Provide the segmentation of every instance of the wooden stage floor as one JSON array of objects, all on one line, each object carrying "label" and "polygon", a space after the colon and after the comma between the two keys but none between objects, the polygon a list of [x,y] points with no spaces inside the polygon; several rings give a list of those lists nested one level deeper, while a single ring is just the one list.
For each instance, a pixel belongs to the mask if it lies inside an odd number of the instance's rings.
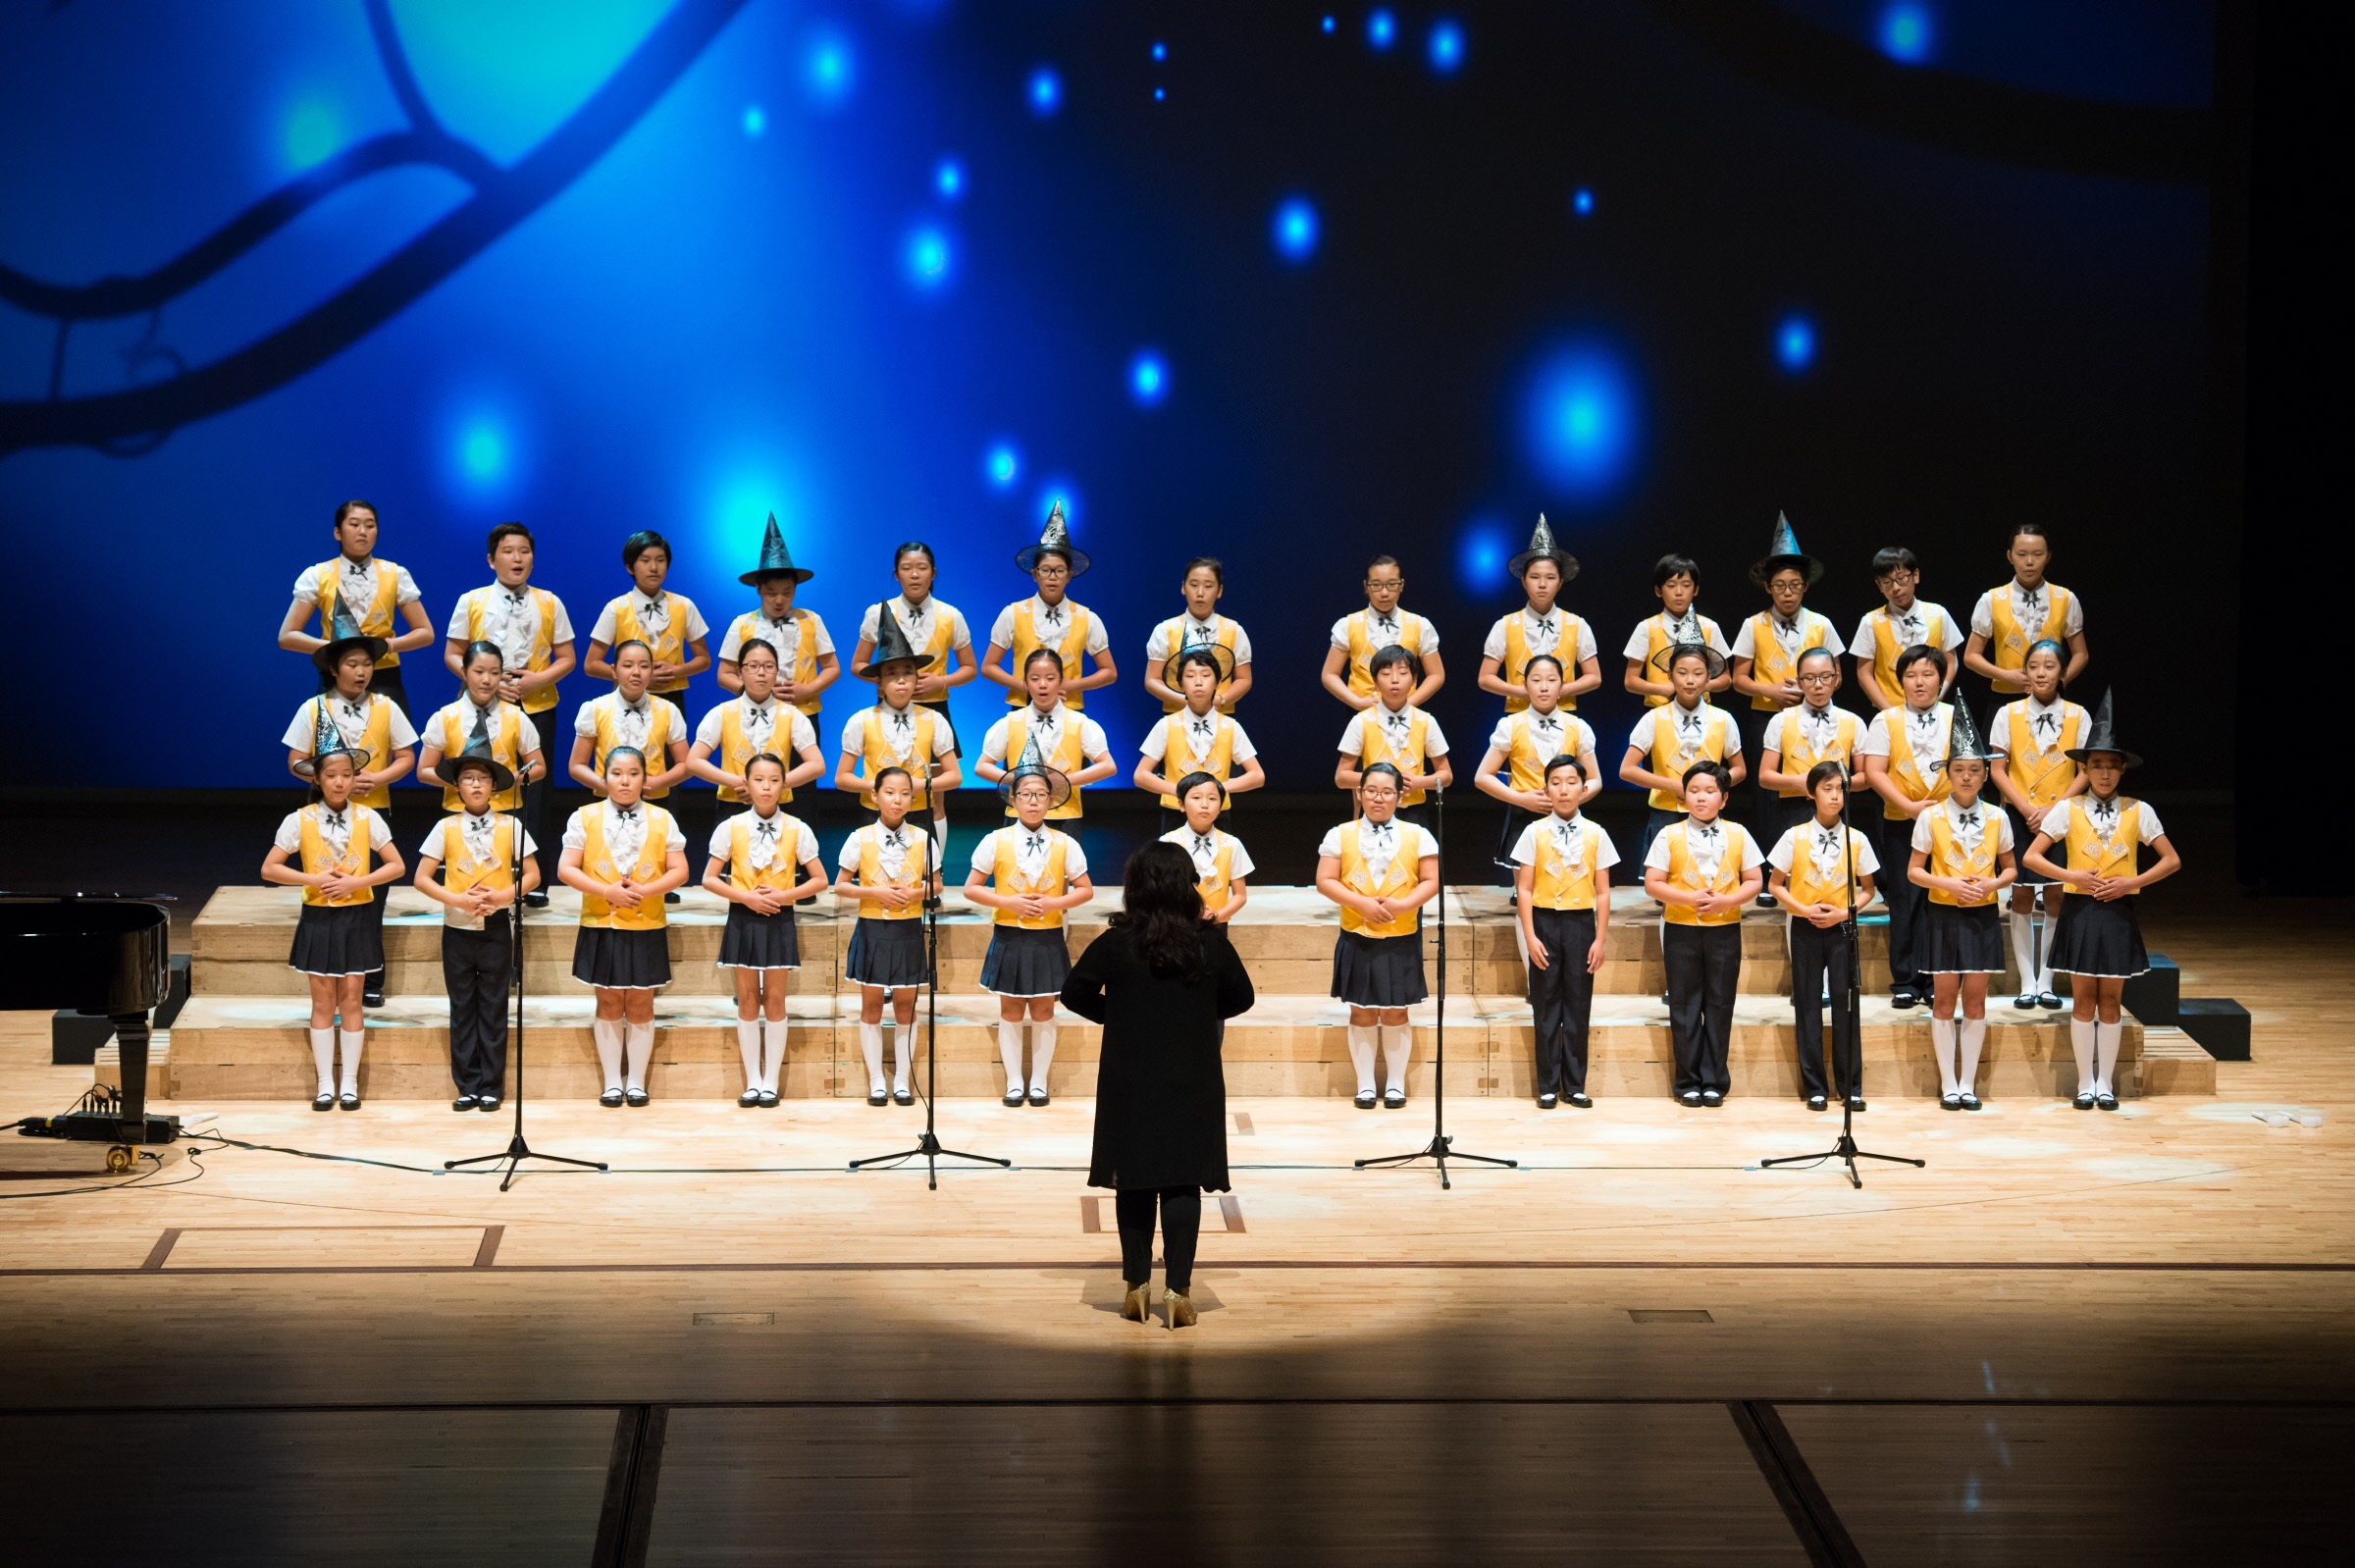
[{"label": "wooden stage floor", "polygon": [[[1356,1171],[1351,1159],[1414,1148],[1430,1135],[1428,1098],[1397,1114],[1308,1096],[1235,1100],[1233,1202],[1207,1217],[1193,1331],[1123,1323],[1109,1207],[1083,1186],[1091,1105],[1079,1096],[1035,1111],[944,1100],[944,1140],[1015,1160],[1015,1170],[845,1172],[846,1160],[912,1143],[921,1112],[808,1098],[765,1113],[681,1098],[613,1113],[574,1100],[532,1110],[535,1144],[614,1164],[607,1175],[533,1174],[510,1190],[438,1166],[502,1144],[506,1123],[423,1101],[376,1100],[355,1116],[259,1100],[182,1105],[247,1148],[206,1142],[127,1188],[66,1175],[0,1181],[0,1537],[21,1563],[109,1562],[145,1549],[218,1551],[240,1563],[1264,1562],[2094,1564],[2343,1562],[2338,1501],[2355,1455],[2355,1074],[2347,1050],[2349,905],[2172,897],[2152,907],[2153,944],[2178,958],[2190,994],[2238,996],[2257,1017],[2257,1061],[2220,1065],[2217,1095],[2148,1097],[2112,1116],[2015,1096],[1973,1118],[1877,1095],[1858,1126],[1865,1146],[1926,1158],[1927,1168],[1759,1171],[1759,1158],[1828,1144],[1837,1126],[1782,1098],[1740,1097],[1716,1114],[1622,1095],[1582,1114],[1491,1097],[1449,1104],[1462,1147],[1523,1160],[1520,1170]],[[0,1104],[11,1118],[64,1107],[89,1071],[46,1066],[46,1018],[0,1018]],[[2265,1125],[2261,1106],[2320,1108],[2320,1127]]]}]

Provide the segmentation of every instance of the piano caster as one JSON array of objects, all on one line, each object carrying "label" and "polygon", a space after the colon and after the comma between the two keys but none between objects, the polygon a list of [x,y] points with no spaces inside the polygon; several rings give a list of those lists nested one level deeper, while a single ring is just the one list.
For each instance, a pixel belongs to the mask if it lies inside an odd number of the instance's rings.
[{"label": "piano caster", "polygon": [[133,1169],[136,1159],[135,1152],[131,1146],[119,1144],[109,1148],[105,1158],[105,1168],[109,1174],[126,1174]]}]

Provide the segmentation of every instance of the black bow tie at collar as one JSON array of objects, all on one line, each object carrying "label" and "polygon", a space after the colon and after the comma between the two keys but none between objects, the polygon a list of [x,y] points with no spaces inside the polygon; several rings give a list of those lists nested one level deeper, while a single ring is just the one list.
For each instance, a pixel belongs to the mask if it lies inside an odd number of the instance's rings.
[{"label": "black bow tie at collar", "polygon": [[1065,606],[1060,603],[1045,606],[1039,618],[1040,624],[1050,627],[1060,625],[1065,615]]},{"label": "black bow tie at collar", "polygon": [[1207,738],[1213,734],[1215,726],[1212,719],[1207,716],[1195,717],[1191,722],[1191,729],[1194,734]]},{"label": "black bow tie at collar", "polygon": [[2114,818],[2119,814],[2119,803],[2114,799],[2105,803],[2097,800],[2088,802],[2089,808],[2096,818]]},{"label": "black bow tie at collar", "polygon": [[756,834],[762,838],[776,838],[779,832],[779,824],[773,820],[760,820],[757,819],[754,824]]},{"label": "black bow tie at collar", "polygon": [[1935,707],[1910,711],[1910,719],[1915,726],[1927,729],[1934,723],[1936,715]]},{"label": "black bow tie at collar", "polygon": [[895,710],[889,716],[891,721],[896,728],[902,731],[912,731],[912,715],[905,710]]},{"label": "black bow tie at collar", "polygon": [[1827,828],[1818,829],[1819,846],[1827,850],[1839,847],[1839,835],[1837,829]]},{"label": "black bow tie at collar", "polygon": [[342,704],[345,714],[355,719],[362,717],[365,713],[367,704],[347,699]]},{"label": "black bow tie at collar", "polygon": [[1381,721],[1388,728],[1403,731],[1411,724],[1411,714],[1405,711],[1386,711]]},{"label": "black bow tie at collar", "polygon": [[638,819],[640,808],[635,806],[629,807],[616,807],[612,808],[618,820],[625,822],[632,822]]},{"label": "black bow tie at collar", "polygon": [[1379,837],[1389,834],[1392,830],[1394,823],[1388,820],[1378,822],[1369,820],[1366,825],[1369,832]]},{"label": "black bow tie at collar", "polygon": [[651,715],[654,696],[650,693],[633,702],[626,699],[619,704],[620,710],[639,716]]},{"label": "black bow tie at collar", "polygon": [[1026,850],[1043,850],[1046,846],[1046,838],[1043,832],[1025,834],[1021,846]]},{"label": "black bow tie at collar", "polygon": [[2032,725],[2035,730],[2044,731],[2057,731],[2058,715],[2051,712],[2033,715]]},{"label": "black bow tie at collar", "polygon": [[1693,831],[1704,839],[1713,840],[1719,835],[1719,826],[1713,822],[1711,823],[1693,824]]},{"label": "black bow tie at collar", "polygon": [[906,842],[905,831],[901,828],[888,828],[883,831],[882,841],[885,846],[895,848],[904,847]]},{"label": "black bow tie at collar", "polygon": [[1698,734],[1701,728],[1701,716],[1697,713],[1684,713],[1679,715],[1680,731],[1687,733],[1693,733]]},{"label": "black bow tie at collar", "polygon": [[1975,807],[1959,812],[1956,819],[1959,825],[1965,828],[1979,825],[1981,818],[1978,810]]},{"label": "black bow tie at collar", "polygon": [[340,810],[322,813],[321,819],[323,826],[339,830],[346,828],[348,824],[345,812]]},{"label": "black bow tie at collar", "polygon": [[1555,623],[1551,615],[1537,618],[1533,623],[1533,630],[1540,635],[1547,634],[1553,632],[1555,628]]},{"label": "black bow tie at collar", "polygon": [[1536,727],[1542,731],[1550,732],[1559,728],[1559,717],[1555,714],[1548,713],[1536,715],[1535,720]]},{"label": "black bow tie at collar", "polygon": [[1197,834],[1193,836],[1193,846],[1196,853],[1213,853],[1216,847],[1215,840],[1212,836]]}]

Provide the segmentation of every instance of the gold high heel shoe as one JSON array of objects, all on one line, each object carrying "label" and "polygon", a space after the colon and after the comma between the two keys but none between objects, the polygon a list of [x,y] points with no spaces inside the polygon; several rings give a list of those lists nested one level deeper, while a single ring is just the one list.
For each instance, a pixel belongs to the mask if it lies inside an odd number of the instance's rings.
[{"label": "gold high heel shoe", "polygon": [[1166,1292],[1166,1302],[1169,1312],[1169,1325],[1172,1330],[1195,1326],[1197,1319],[1197,1314],[1188,1292],[1172,1290]]},{"label": "gold high heel shoe", "polygon": [[1141,1323],[1149,1321],[1150,1286],[1149,1281],[1131,1286],[1126,1292],[1121,1315],[1127,1321]]}]

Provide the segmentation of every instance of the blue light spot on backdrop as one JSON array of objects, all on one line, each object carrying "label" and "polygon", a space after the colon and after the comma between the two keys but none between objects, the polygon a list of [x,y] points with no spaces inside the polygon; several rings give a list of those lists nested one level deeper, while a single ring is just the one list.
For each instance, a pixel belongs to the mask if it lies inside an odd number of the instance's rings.
[{"label": "blue light spot on backdrop", "polygon": [[1595,209],[1596,201],[1594,193],[1590,188],[1582,187],[1574,191],[1571,202],[1572,208],[1576,215],[1583,218],[1592,215]]},{"label": "blue light spot on backdrop", "polygon": [[1387,9],[1376,9],[1368,15],[1366,30],[1369,44],[1377,50],[1387,50],[1395,38],[1395,21],[1391,12]]},{"label": "blue light spot on backdrop", "polygon": [[523,444],[508,397],[495,391],[479,391],[461,394],[445,406],[439,430],[440,465],[449,497],[459,504],[506,503],[521,490],[525,466]]},{"label": "blue light spot on backdrop", "polygon": [[1157,62],[1166,61],[1168,54],[1166,42],[1157,41],[1151,47],[1151,58]]},{"label": "blue light spot on backdrop", "polygon": [[1470,596],[1482,597],[1494,592],[1507,581],[1505,565],[1514,549],[1509,535],[1500,522],[1483,517],[1467,525],[1456,542],[1455,564],[1459,584]]},{"label": "blue light spot on backdrop", "polygon": [[1292,196],[1280,203],[1275,212],[1272,227],[1273,241],[1280,254],[1293,263],[1305,262],[1314,252],[1320,239],[1320,222],[1316,209],[1305,197]]},{"label": "blue light spot on backdrop", "polygon": [[1321,31],[1330,34],[1335,32],[1336,23],[1335,18],[1331,15],[1324,15],[1321,20]]},{"label": "blue light spot on backdrop", "polygon": [[1597,343],[1572,343],[1543,362],[1529,383],[1522,413],[1528,457],[1536,471],[1572,501],[1607,499],[1632,473],[1639,446],[1639,411],[1631,377],[1613,353]]},{"label": "blue light spot on backdrop", "polygon": [[1452,75],[1462,66],[1465,52],[1465,39],[1461,26],[1452,20],[1443,20],[1434,25],[1429,35],[1428,48],[1429,63],[1434,71],[1440,75]]},{"label": "blue light spot on backdrop", "polygon": [[1060,108],[1063,92],[1060,77],[1050,68],[1040,67],[1030,75],[1026,88],[1026,98],[1032,113],[1042,118],[1054,115]]},{"label": "blue light spot on backdrop", "polygon": [[934,189],[944,200],[959,200],[965,192],[966,173],[960,161],[952,157],[943,157],[936,166],[933,177]]},{"label": "blue light spot on backdrop", "polygon": [[766,128],[766,118],[764,110],[759,105],[749,105],[743,111],[741,124],[744,134],[749,138],[757,139],[763,135]]},{"label": "blue light spot on backdrop", "polygon": [[1794,314],[1785,317],[1777,324],[1774,340],[1776,358],[1783,369],[1790,374],[1801,374],[1809,368],[1815,356],[1816,340],[1813,325],[1806,316]]},{"label": "blue light spot on backdrop", "polygon": [[995,489],[1002,491],[1010,487],[1020,476],[1020,460],[1018,448],[1010,441],[998,441],[984,452],[983,471],[987,482]]},{"label": "blue light spot on backdrop", "polygon": [[1128,376],[1130,394],[1139,405],[1150,407],[1159,404],[1167,393],[1168,372],[1166,363],[1159,353],[1150,349],[1139,350],[1131,361]]},{"label": "blue light spot on backdrop", "polygon": [[340,118],[331,104],[311,97],[297,103],[288,112],[281,133],[282,155],[288,168],[295,172],[306,171],[340,151],[343,139]]},{"label": "blue light spot on backdrop", "polygon": [[[1033,529],[1049,515],[1056,504],[1060,503],[1064,509],[1066,524],[1077,542],[1084,514],[1083,498],[1075,486],[1066,475],[1052,475],[1044,482],[1033,502]],[[1025,542],[1036,538],[1034,531]]]},{"label": "blue light spot on backdrop", "polygon": [[1153,90],[1153,96],[1156,101],[1163,101],[1166,97],[1166,88],[1157,85]]},{"label": "blue light spot on backdrop", "polygon": [[1935,41],[1934,17],[1929,7],[1914,3],[1889,4],[1881,13],[1876,31],[1881,50],[1890,58],[1910,65],[1924,64],[1931,59]]},{"label": "blue light spot on backdrop", "polygon": [[804,79],[811,101],[820,109],[833,109],[847,99],[854,84],[855,61],[849,38],[838,32],[826,30],[815,35],[808,46],[804,61]]},{"label": "blue light spot on backdrop", "polygon": [[954,264],[954,249],[951,237],[947,231],[935,225],[917,225],[909,232],[903,246],[903,263],[911,283],[921,291],[938,291],[951,280]]},{"label": "blue light spot on backdrop", "polygon": [[507,461],[505,442],[497,426],[484,422],[469,425],[461,435],[458,455],[461,471],[471,480],[480,485],[494,484],[504,475]]}]

